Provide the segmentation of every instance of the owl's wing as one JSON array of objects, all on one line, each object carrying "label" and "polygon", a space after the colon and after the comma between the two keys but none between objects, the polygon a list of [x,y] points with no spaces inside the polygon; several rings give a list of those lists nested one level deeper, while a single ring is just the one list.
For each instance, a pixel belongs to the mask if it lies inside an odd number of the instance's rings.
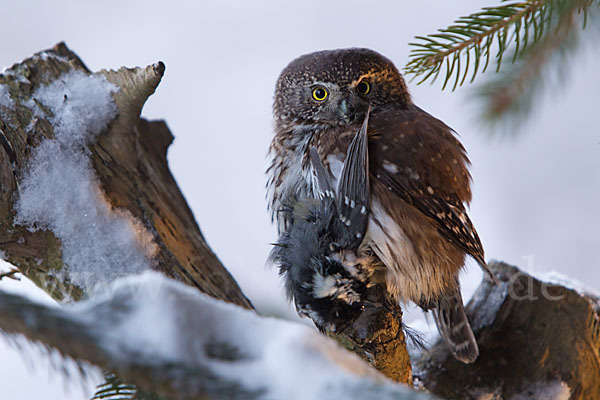
[{"label": "owl's wing", "polygon": [[484,250],[478,235],[466,212],[464,204],[471,200],[470,183],[471,178],[467,168],[469,163],[465,150],[448,126],[420,109],[416,108],[411,110],[388,112],[372,117],[370,150],[371,154],[371,176],[378,180],[396,195],[413,206],[436,223],[438,231],[445,237],[471,256],[491,275],[484,258]]}]

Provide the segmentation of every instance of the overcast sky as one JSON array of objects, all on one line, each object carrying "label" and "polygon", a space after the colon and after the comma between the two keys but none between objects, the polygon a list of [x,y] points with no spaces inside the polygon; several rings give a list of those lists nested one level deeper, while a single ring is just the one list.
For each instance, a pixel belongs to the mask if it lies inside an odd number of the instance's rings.
[{"label": "overcast sky", "polygon": [[[264,263],[276,233],[270,222],[264,198],[266,151],[272,135],[271,105],[275,81],[288,62],[299,55],[321,49],[358,46],[376,49],[402,67],[406,62],[413,36],[431,33],[459,17],[495,2],[477,1],[423,1],[417,2],[377,1],[180,1],[18,1],[3,4],[0,16],[0,69],[64,40],[92,70],[144,65],[162,60],[167,67],[164,79],[142,112],[147,119],[165,119],[176,138],[168,154],[171,169],[194,212],[208,242],[259,309],[291,315],[275,271],[265,270]],[[409,84],[415,103],[459,131],[473,164],[474,196],[470,214],[482,239],[488,259],[500,259],[533,271],[560,271],[600,290],[598,223],[600,219],[600,81],[597,74],[600,57],[597,45],[589,44],[578,54],[562,89],[554,88],[536,102],[535,113],[517,138],[494,137],[476,121],[471,87],[441,93],[439,83],[432,86]],[[3,397],[25,399],[46,398],[83,398],[77,387],[64,396],[62,379],[46,372],[48,364],[31,355],[38,368],[28,368],[16,352],[8,349],[0,342],[0,385]],[[468,295],[478,285],[481,274],[471,263],[462,281]]]}]

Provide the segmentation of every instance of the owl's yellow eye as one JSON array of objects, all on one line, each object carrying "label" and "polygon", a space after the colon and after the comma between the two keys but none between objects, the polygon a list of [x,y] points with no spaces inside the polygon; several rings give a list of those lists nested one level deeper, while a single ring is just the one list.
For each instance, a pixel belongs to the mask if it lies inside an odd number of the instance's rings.
[{"label": "owl's yellow eye", "polygon": [[328,95],[328,91],[324,88],[322,87],[318,87],[314,89],[313,88],[312,94],[313,98],[318,101],[322,101],[326,99]]},{"label": "owl's yellow eye", "polygon": [[369,94],[371,90],[370,84],[366,81],[362,81],[357,84],[356,88],[359,94],[365,95]]}]

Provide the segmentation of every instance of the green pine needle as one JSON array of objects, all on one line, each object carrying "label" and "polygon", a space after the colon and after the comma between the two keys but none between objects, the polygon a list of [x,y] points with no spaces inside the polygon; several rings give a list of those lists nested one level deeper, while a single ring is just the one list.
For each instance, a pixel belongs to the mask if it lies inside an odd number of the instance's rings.
[{"label": "green pine needle", "polygon": [[105,382],[97,387],[97,390],[94,396],[91,400],[131,400],[136,399],[137,390],[135,386],[124,383],[118,377],[112,373],[105,373]]},{"label": "green pine needle", "polygon": [[91,400],[167,400],[162,398],[154,393],[150,393],[140,390],[134,385],[125,383],[113,373],[109,372],[104,373],[105,382],[99,385],[95,394]]}]

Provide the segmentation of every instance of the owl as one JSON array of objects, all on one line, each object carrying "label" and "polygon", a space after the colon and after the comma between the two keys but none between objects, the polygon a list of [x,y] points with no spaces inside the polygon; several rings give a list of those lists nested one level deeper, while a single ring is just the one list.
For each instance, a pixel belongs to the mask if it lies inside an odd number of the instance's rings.
[{"label": "owl", "polygon": [[293,214],[284,211],[302,199],[319,198],[323,193],[315,177],[318,164],[310,160],[317,157],[333,186],[339,186],[349,145],[370,112],[367,129],[368,143],[369,204],[366,230],[357,248],[357,255],[373,255],[377,260],[371,267],[382,271],[368,273],[373,284],[384,286],[390,298],[399,303],[412,301],[425,310],[432,311],[440,334],[456,358],[466,364],[475,361],[479,353],[478,346],[466,315],[461,295],[458,276],[467,256],[474,258],[488,273],[481,241],[465,209],[471,199],[469,164],[465,149],[452,129],[414,104],[402,76],[392,62],[375,51],[359,48],[315,52],[295,59],[283,70],[276,84],[273,109],[275,134],[269,149],[271,160],[267,173],[268,202],[273,218],[277,222],[280,235],[285,235],[293,222]]}]

